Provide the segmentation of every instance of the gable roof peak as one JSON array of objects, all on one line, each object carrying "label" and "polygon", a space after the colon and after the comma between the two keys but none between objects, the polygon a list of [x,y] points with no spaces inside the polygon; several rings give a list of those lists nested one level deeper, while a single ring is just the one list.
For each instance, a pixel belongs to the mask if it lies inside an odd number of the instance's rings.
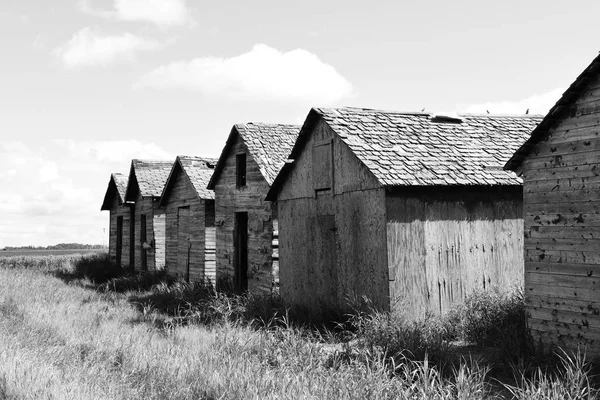
[{"label": "gable roof peak", "polygon": [[284,164],[291,149],[294,144],[300,130],[300,126],[291,124],[255,122],[235,124],[232,129],[215,168],[215,172],[212,177],[208,185],[208,189],[214,189],[221,172],[224,167],[231,148],[237,135],[241,138],[253,160],[257,163],[259,170],[269,186],[272,184],[279,171]]},{"label": "gable roof peak", "polygon": [[133,159],[131,165],[129,177],[126,193],[126,201],[134,201],[138,191],[142,197],[160,197],[170,172],[173,165],[173,161],[161,160],[153,160]]},{"label": "gable roof peak", "polygon": [[125,204],[126,191],[128,182],[128,178],[126,175],[119,173],[111,173],[111,175],[102,205],[100,210],[107,210],[111,209],[112,201],[116,195],[117,201],[119,205]]},{"label": "gable roof peak", "polygon": [[524,160],[538,143],[548,137],[550,128],[559,120],[565,117],[570,112],[573,105],[582,91],[586,88],[589,83],[590,78],[598,76],[600,72],[600,53],[592,61],[580,74],[572,83],[552,108],[548,112],[536,128],[532,132],[529,138],[516,150],[512,156],[504,166],[505,170],[517,171]]}]

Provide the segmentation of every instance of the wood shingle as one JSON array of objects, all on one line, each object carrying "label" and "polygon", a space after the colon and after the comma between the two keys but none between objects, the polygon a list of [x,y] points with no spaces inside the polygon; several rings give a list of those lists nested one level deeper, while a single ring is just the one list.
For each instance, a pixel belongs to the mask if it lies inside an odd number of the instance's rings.
[{"label": "wood shingle", "polygon": [[295,159],[304,133],[316,119],[322,118],[373,174],[382,186],[518,185],[523,182],[516,174],[502,169],[505,162],[530,135],[542,117],[535,115],[511,116],[483,115],[459,115],[455,118],[438,117],[428,113],[407,113],[357,108],[340,108],[336,109],[316,108],[311,111],[302,130],[298,142],[288,158]]}]

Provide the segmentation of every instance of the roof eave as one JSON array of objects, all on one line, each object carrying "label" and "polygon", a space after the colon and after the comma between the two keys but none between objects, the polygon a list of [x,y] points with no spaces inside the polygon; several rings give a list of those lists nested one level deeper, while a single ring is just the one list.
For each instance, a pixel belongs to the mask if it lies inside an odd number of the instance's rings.
[{"label": "roof eave", "polygon": [[588,80],[593,76],[592,73],[600,67],[600,54],[594,58],[594,59],[573,82],[556,103],[532,132],[529,139],[517,150],[504,166],[504,170],[519,171],[524,160],[538,143],[546,137],[551,126],[555,124],[558,119],[564,117],[564,114],[570,107],[582,88],[584,88]]},{"label": "roof eave", "polygon": [[232,128],[217,162],[215,166],[214,171],[208,184],[206,188],[213,191],[215,187],[221,173],[225,165],[226,160],[233,142],[235,135],[240,133],[239,132],[238,128],[241,124],[235,124]]},{"label": "roof eave", "polygon": [[[287,159],[295,159],[299,152],[305,140],[305,136],[310,132],[321,118],[320,112],[315,108],[311,108],[301,128],[294,144]],[[293,163],[288,163],[286,162],[280,170],[274,180],[267,193],[266,200],[271,201],[277,201],[277,198],[281,184],[284,182],[289,172],[293,167]]]},{"label": "roof eave", "polygon": [[159,196],[159,200],[158,207],[164,207],[167,201],[168,195],[176,177],[176,171],[178,167],[182,169],[181,161],[180,156],[177,156],[175,162],[174,162],[166,182],[164,186],[161,195]]}]

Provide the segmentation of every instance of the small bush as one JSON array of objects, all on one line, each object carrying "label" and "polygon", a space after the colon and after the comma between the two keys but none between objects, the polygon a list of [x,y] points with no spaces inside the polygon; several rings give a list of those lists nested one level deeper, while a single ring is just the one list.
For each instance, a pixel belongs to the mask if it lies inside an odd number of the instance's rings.
[{"label": "small bush", "polygon": [[86,277],[95,283],[100,284],[125,274],[125,270],[110,260],[108,253],[100,253],[102,254],[85,255],[73,261],[73,272],[72,274],[74,278],[82,278]]},{"label": "small bush", "polygon": [[531,346],[531,339],[526,323],[527,314],[523,294],[518,291],[510,293],[501,293],[498,289],[489,291],[478,291],[473,293],[466,298],[463,304],[454,309],[448,316],[449,324],[456,326],[456,334],[459,339],[482,346],[498,347],[503,351],[507,351],[516,357],[530,352]]},{"label": "small bush", "polygon": [[140,310],[145,314],[152,314],[148,311],[156,311],[172,317],[172,323],[176,325],[201,324],[210,325],[221,322],[242,322],[254,324],[264,327],[272,326],[286,315],[286,309],[280,297],[276,295],[237,295],[220,291],[216,291],[210,283],[204,282],[189,283],[174,280],[159,274],[149,274],[145,276],[140,275],[118,278],[108,282],[100,288],[105,291],[119,291],[132,290],[140,292],[129,298],[131,302],[137,304]]},{"label": "small bush", "polygon": [[121,273],[105,281],[98,286],[98,290],[104,292],[114,292],[121,293],[129,291],[144,291],[151,290],[154,286],[159,285],[164,283],[168,284],[172,284],[175,280],[171,278],[163,271],[134,273],[123,271]]},{"label": "small bush", "polygon": [[388,356],[407,358],[413,360],[422,360],[427,356],[434,362],[445,359],[449,346],[445,338],[447,334],[444,324],[440,318],[429,314],[418,320],[410,320],[401,315],[384,312],[372,312],[353,315],[350,321],[354,328],[356,338],[365,346],[372,349],[377,348],[382,349]]},{"label": "small bush", "polygon": [[563,355],[558,355],[560,363],[557,373],[550,373],[539,368],[530,379],[522,374],[516,386],[504,384],[503,386],[512,394],[514,399],[519,400],[570,400],[590,400],[599,398],[600,393],[597,389],[593,388],[590,382],[591,376],[591,366],[586,361],[586,356],[578,349],[576,353],[570,355],[563,351]]}]

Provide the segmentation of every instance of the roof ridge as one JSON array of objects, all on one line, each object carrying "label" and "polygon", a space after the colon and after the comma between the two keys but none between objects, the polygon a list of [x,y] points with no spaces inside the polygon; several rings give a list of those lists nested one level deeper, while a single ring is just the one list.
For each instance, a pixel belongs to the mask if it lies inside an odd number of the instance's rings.
[{"label": "roof ridge", "polygon": [[218,159],[217,157],[207,156],[192,156],[178,155],[177,158],[182,159],[198,159],[204,161],[213,161]]},{"label": "roof ridge", "polygon": [[278,123],[265,122],[261,122],[249,121],[251,122],[240,123],[234,124],[237,126],[235,127],[240,126],[245,127],[249,125],[261,126],[268,127],[282,127],[299,128],[302,126],[298,124]]},{"label": "roof ridge", "polygon": [[132,163],[135,164],[139,163],[152,164],[160,164],[173,163],[173,161],[162,159],[132,159]]},{"label": "roof ridge", "polygon": [[542,118],[545,116],[541,114],[508,114],[510,113],[503,114],[499,114],[489,113],[491,114],[483,113],[457,113],[458,116],[465,117],[475,117],[498,118]]},{"label": "roof ridge", "polygon": [[[320,112],[345,110],[354,111],[374,113],[380,113],[400,115],[421,116],[427,116],[431,117],[437,115],[443,115],[447,114],[446,112],[424,111],[410,111],[392,110],[361,107],[351,107],[346,106],[342,107],[336,107],[332,108],[324,107],[315,107],[315,110]],[[477,117],[500,118],[543,118],[544,115],[540,114],[512,114],[508,113],[504,114],[489,113],[491,114],[483,113],[468,113],[456,112],[455,114],[462,117]]]},{"label": "roof ridge", "polygon": [[353,110],[367,112],[374,112],[383,113],[404,115],[425,116],[430,116],[436,113],[425,111],[402,111],[398,110],[378,109],[374,108],[362,107],[342,106],[344,107],[315,107],[314,109],[318,111],[325,110],[331,110],[335,111],[344,110]]}]

